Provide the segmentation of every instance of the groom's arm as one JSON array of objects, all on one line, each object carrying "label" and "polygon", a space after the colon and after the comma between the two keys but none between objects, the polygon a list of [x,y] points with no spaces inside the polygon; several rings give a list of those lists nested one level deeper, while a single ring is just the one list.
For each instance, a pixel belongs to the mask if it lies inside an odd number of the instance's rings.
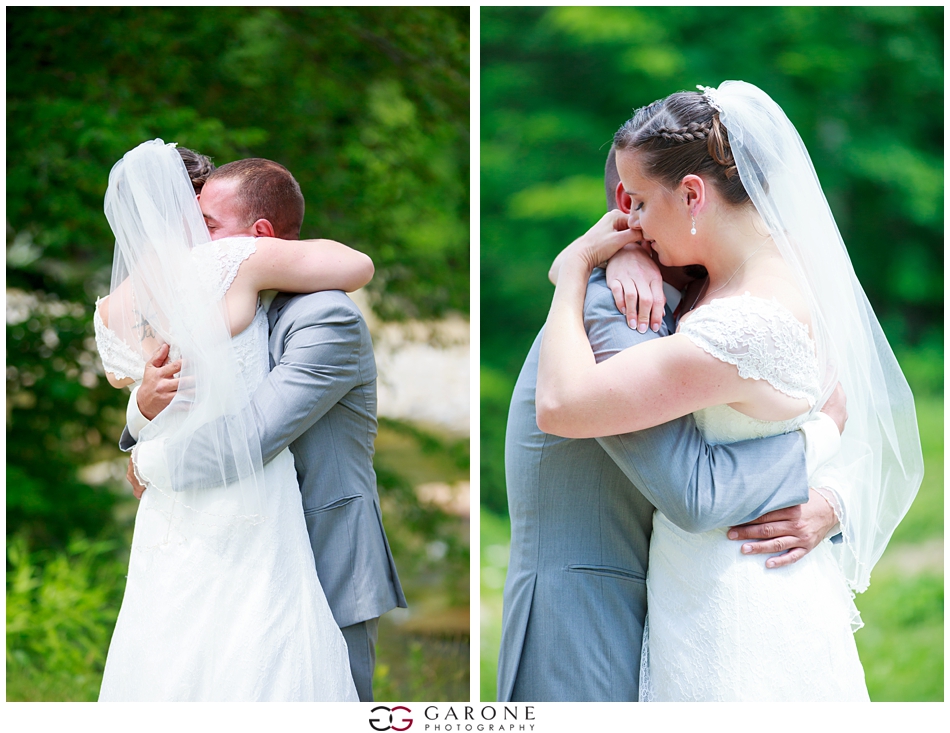
[{"label": "groom's arm", "polygon": [[[772,511],[808,502],[809,497],[804,442],[799,432],[751,441],[715,446],[707,444],[691,415],[647,430],[599,439],[601,445],[641,492],[674,523],[687,531],[700,532],[715,528],[746,523]],[[618,312],[602,271],[596,270],[590,281],[585,308],[585,325],[597,360],[601,361],[628,347],[657,336],[651,332],[641,334],[629,328],[623,315]]]},{"label": "groom's arm", "polygon": [[[367,378],[361,371],[362,322],[356,307],[335,303],[330,309],[298,309],[295,320],[286,334],[281,360],[265,378],[241,416],[249,446],[260,445],[263,462],[268,462],[320,419],[349,392]],[[184,455],[181,469],[175,473],[185,481],[174,488],[181,490],[220,485],[222,475],[230,481],[239,477],[231,455],[217,455],[213,438],[220,433],[220,421],[195,432]],[[157,456],[145,457],[140,451],[139,461],[161,459]],[[148,468],[142,470],[148,476]]]}]

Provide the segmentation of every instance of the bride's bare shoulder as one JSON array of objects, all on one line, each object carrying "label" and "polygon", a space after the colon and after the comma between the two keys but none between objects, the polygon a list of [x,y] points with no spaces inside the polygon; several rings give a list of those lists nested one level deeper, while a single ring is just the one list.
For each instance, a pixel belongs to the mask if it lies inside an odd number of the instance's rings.
[{"label": "bride's bare shoulder", "polygon": [[812,325],[811,314],[806,297],[797,284],[791,271],[784,262],[779,259],[770,263],[760,271],[747,289],[751,294],[769,300],[775,300],[791,312],[797,320],[807,325],[811,331]]},{"label": "bride's bare shoulder", "polygon": [[97,300],[95,307],[96,311],[104,326],[108,327],[109,315],[108,301],[110,296],[107,295]]}]

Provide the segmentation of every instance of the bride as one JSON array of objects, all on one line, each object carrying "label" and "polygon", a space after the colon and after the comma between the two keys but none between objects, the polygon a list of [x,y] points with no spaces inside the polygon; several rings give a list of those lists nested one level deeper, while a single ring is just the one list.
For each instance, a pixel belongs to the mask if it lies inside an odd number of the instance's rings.
[{"label": "bride", "polygon": [[[717,89],[674,94],[637,111],[615,136],[618,171],[632,202],[630,215],[612,211],[564,253],[541,348],[537,390],[539,427],[546,432],[577,438],[620,434],[649,427],[692,413],[708,441],[722,443],[792,431],[821,406],[840,380],[848,400],[849,421],[833,469],[851,488],[826,494],[839,519],[844,541],[837,546],[826,540],[797,563],[772,569],[727,541],[725,528],[691,536],[655,512],[648,573],[648,618],[641,655],[641,700],[867,701],[863,671],[852,636],[861,623],[851,598],[868,587],[870,572],[914,497],[923,473],[912,395],[857,279],[807,153],[794,127],[774,101],[752,84],[727,81]],[[648,243],[664,266],[703,264],[710,273],[704,287],[682,312],[676,334],[637,345],[597,365],[587,341],[581,315],[588,276],[594,266],[637,239]]]},{"label": "bride", "polygon": [[[138,479],[147,486],[136,517],[126,590],[107,658],[100,694],[100,701],[216,700],[220,701],[357,700],[345,643],[316,576],[291,454],[287,448],[265,464],[241,411],[268,371],[267,319],[257,294],[268,289],[302,292],[362,287],[373,274],[368,257],[336,242],[241,238],[211,240],[185,167],[175,147],[154,139],[128,152],[110,173],[104,208],[116,238],[111,293],[95,306],[97,343],[110,383],[120,387],[141,379],[146,358],[164,344],[170,345],[169,361],[181,358],[180,387],[173,402],[141,432],[133,458],[145,450],[163,458]],[[214,443],[203,488],[187,488],[181,467],[192,436],[199,430]]]}]

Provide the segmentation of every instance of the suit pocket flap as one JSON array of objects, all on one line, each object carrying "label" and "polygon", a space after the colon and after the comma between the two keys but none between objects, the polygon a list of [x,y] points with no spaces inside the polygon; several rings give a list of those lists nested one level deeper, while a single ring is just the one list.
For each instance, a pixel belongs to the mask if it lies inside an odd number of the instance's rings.
[{"label": "suit pocket flap", "polygon": [[348,504],[355,500],[363,498],[361,494],[355,494],[338,498],[325,505],[319,507],[307,509],[304,510],[304,515],[306,516],[339,508]]},{"label": "suit pocket flap", "polygon": [[567,572],[578,572],[637,582],[645,582],[645,575],[640,572],[610,566],[577,564],[573,564],[566,567]]}]

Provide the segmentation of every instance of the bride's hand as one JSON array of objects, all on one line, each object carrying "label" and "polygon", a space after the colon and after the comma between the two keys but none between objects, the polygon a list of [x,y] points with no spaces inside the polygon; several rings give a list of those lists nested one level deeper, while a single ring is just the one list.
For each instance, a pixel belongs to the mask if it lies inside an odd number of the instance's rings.
[{"label": "bride's hand", "polygon": [[627,321],[630,328],[645,334],[648,327],[657,332],[660,326],[664,312],[665,296],[662,285],[663,281],[659,268],[653,260],[648,249],[640,245],[626,245],[608,260],[606,271],[606,281],[612,292],[618,310],[627,316]]},{"label": "bride's hand", "polygon": [[626,245],[636,243],[641,237],[640,229],[631,230],[628,225],[628,216],[619,210],[613,210],[608,212],[587,232],[572,243],[565,251],[565,256],[585,264],[589,272],[609,259]]}]

